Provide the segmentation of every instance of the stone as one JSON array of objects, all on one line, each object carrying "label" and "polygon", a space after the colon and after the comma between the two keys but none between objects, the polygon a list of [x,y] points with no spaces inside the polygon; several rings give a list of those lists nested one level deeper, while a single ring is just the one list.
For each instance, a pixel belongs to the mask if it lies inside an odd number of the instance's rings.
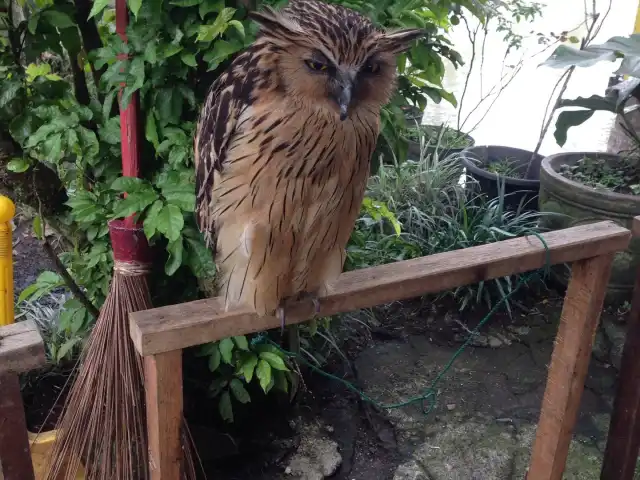
[{"label": "stone", "polygon": [[393,480],[430,480],[420,465],[416,461],[412,460],[404,464],[400,465],[394,474]]},{"label": "stone", "polygon": [[296,452],[291,456],[288,466],[284,469],[289,478],[297,480],[322,480],[335,474],[342,463],[342,457],[338,450],[338,444],[326,435],[326,427],[322,428],[317,423],[303,423],[300,427],[300,442]]},{"label": "stone", "polygon": [[467,422],[468,423],[451,424],[440,431],[414,451],[412,459],[398,467],[393,480],[437,480],[466,479],[508,479],[511,474],[513,456],[517,446],[515,437],[509,428],[502,425]]}]

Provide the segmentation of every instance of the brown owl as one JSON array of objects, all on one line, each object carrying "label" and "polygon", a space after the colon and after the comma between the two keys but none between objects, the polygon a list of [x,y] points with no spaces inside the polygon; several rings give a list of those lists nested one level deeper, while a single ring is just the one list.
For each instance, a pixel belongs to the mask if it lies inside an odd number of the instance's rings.
[{"label": "brown owl", "polygon": [[211,87],[200,114],[195,141],[197,220],[219,267],[220,293],[226,300],[226,306],[244,304],[254,307],[259,315],[278,315],[284,324],[284,307],[287,301],[309,296],[318,309],[317,296],[342,273],[346,246],[361,206],[369,172],[369,165],[379,132],[380,108],[389,101],[395,87],[397,54],[407,49],[424,31],[415,29],[386,32],[375,27],[369,19],[347,8],[314,0],[293,0],[279,12],[269,8],[250,14],[261,26],[256,41],[235,59]]}]

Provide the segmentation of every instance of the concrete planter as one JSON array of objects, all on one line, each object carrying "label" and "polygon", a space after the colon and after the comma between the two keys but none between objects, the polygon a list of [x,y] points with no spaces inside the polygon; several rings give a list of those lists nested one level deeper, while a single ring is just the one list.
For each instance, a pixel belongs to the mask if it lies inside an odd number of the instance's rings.
[{"label": "concrete planter", "polygon": [[[615,163],[620,159],[619,155],[595,152],[558,153],[544,159],[541,166],[539,203],[541,211],[558,213],[563,215],[543,217],[541,220],[545,226],[551,229],[558,229],[605,220],[611,220],[626,228],[630,228],[634,216],[640,215],[640,197],[597,190],[570,180],[557,173],[561,165],[573,165],[586,156],[596,156]],[[640,263],[640,240],[632,239],[628,249],[617,254],[614,260],[610,283],[607,292],[607,301],[614,303],[630,300],[633,289],[636,268]],[[559,279],[566,285],[569,273],[566,269],[557,270]]]}]

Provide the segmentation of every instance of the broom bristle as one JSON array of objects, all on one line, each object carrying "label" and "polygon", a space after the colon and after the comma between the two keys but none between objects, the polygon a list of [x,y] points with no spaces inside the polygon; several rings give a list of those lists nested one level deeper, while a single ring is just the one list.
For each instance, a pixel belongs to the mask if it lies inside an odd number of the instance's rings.
[{"label": "broom bristle", "polygon": [[[80,467],[84,466],[86,480],[146,480],[149,476],[147,460],[148,456],[147,443],[143,361],[135,349],[129,335],[128,313],[152,308],[145,275],[124,275],[115,270],[109,293],[80,358],[78,372],[65,403],[63,414],[58,421],[56,438],[49,460],[45,480],[76,480]],[[186,425],[183,419],[183,480],[196,479],[193,444],[189,441]]]}]

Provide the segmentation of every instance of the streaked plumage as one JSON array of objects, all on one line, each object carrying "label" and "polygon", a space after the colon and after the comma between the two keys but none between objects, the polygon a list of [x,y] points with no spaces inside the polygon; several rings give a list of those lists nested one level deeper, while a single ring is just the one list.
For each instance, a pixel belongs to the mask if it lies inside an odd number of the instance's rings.
[{"label": "streaked plumage", "polygon": [[378,136],[380,107],[389,101],[394,87],[397,54],[422,34],[417,30],[386,33],[375,28],[368,19],[346,8],[313,0],[292,0],[288,6],[279,12],[268,9],[251,15],[261,24],[261,31],[253,45],[240,55],[212,86],[201,111],[195,142],[197,220],[210,248],[214,249],[220,273],[220,288],[228,307],[237,303],[248,303],[261,315],[273,314],[285,299],[307,292],[313,295],[322,293],[327,283],[340,276],[345,258],[345,248],[359,211],[368,177],[370,160]]}]

